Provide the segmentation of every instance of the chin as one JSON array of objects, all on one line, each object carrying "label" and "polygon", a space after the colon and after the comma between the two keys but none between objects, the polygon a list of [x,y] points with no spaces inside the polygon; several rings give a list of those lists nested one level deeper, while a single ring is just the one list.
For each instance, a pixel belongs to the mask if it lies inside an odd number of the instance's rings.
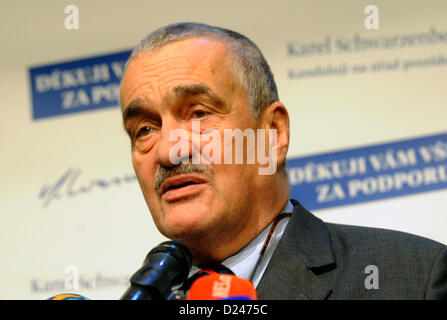
[{"label": "chin", "polygon": [[171,239],[181,241],[186,241],[189,239],[195,239],[203,237],[206,234],[210,232],[212,224],[212,213],[209,205],[206,205],[207,202],[195,198],[194,201],[182,201],[162,205],[162,215],[159,222],[160,222],[159,229],[162,234]]}]

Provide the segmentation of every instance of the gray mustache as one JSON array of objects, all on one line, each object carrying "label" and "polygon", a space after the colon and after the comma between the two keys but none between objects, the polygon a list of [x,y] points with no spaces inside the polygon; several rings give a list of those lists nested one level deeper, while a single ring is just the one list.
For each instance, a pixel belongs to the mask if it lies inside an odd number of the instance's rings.
[{"label": "gray mustache", "polygon": [[154,187],[155,190],[158,191],[160,190],[161,186],[165,180],[171,177],[182,174],[195,173],[201,173],[205,172],[207,168],[205,165],[186,163],[181,163],[173,167],[165,167],[161,166],[157,171],[155,176]]}]

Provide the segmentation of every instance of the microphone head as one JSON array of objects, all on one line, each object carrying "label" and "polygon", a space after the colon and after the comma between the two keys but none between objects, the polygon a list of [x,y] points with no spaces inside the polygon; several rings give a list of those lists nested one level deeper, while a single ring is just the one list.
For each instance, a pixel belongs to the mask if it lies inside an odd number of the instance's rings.
[{"label": "microphone head", "polygon": [[48,300],[91,300],[81,295],[70,293],[64,293],[62,294],[58,294],[47,299]]},{"label": "microphone head", "polygon": [[171,288],[175,285],[180,284],[186,280],[192,265],[192,256],[190,251],[183,243],[175,241],[166,241],[161,243],[150,251],[146,257],[142,266],[130,279],[131,285],[121,298],[123,300],[163,300],[167,298],[171,292]]},{"label": "microphone head", "polygon": [[191,287],[188,295],[187,300],[257,300],[257,296],[256,291],[251,281],[227,274],[212,274],[212,275],[201,277],[194,282]]},{"label": "microphone head", "polygon": [[172,281],[176,283],[180,283],[187,279],[190,270],[192,266],[192,255],[188,247],[182,243],[177,241],[166,241],[161,243],[150,251],[146,257],[144,261],[143,266],[152,264],[160,268],[164,264],[166,263],[166,259],[162,257],[170,256],[174,258],[180,267],[181,268],[177,268],[178,276]]}]

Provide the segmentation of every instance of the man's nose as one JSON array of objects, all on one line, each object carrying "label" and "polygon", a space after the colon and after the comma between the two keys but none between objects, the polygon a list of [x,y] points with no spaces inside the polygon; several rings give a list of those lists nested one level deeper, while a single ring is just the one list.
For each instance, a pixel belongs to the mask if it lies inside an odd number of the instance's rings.
[{"label": "man's nose", "polygon": [[158,144],[156,159],[159,164],[166,167],[172,167],[176,165],[185,158],[189,159],[191,150],[190,145],[190,133],[176,121],[172,119],[164,121],[161,128]]}]

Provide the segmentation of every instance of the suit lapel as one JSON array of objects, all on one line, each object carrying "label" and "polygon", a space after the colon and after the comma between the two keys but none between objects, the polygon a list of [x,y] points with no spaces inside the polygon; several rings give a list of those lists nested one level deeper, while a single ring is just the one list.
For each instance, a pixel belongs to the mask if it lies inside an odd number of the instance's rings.
[{"label": "suit lapel", "polygon": [[314,216],[306,210],[296,200],[291,200],[294,205],[294,210],[287,227],[273,255],[257,288],[257,292],[260,299],[283,299],[287,300],[302,299],[314,299],[319,300],[327,298],[331,291],[329,287],[322,281],[320,280],[319,275],[335,269],[335,262],[331,244],[329,232],[324,222]]}]

